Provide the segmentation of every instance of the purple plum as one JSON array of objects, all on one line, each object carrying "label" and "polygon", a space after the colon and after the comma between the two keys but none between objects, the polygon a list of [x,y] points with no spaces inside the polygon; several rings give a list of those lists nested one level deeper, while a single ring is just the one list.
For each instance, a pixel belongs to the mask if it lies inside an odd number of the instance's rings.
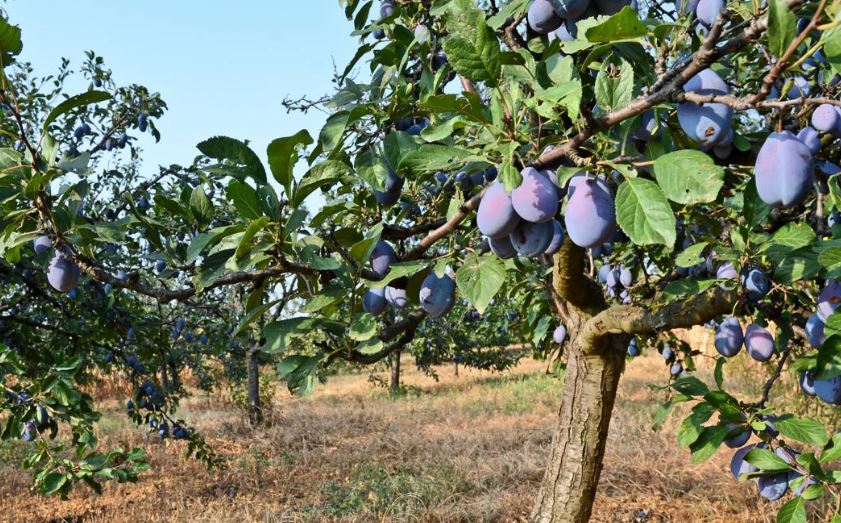
[{"label": "purple plum", "polygon": [[744,337],[744,345],[749,355],[755,360],[761,362],[768,361],[772,356],[774,352],[774,338],[768,330],[752,322],[746,329]]},{"label": "purple plum", "polygon": [[477,224],[480,231],[485,235],[491,238],[498,238],[507,236],[515,230],[520,221],[520,216],[515,212],[510,195],[506,192],[504,186],[500,183],[495,183],[483,194],[477,213]]},{"label": "purple plum", "polygon": [[757,190],[760,197],[766,204],[776,207],[792,207],[802,203],[814,182],[814,162],[812,154],[807,146],[789,131],[774,132],[769,135],[758,153],[754,170]]},{"label": "purple plum", "polygon": [[531,167],[527,167],[522,172],[522,181],[519,187],[513,190],[511,194],[511,201],[514,209],[521,218],[528,221],[538,223],[548,222],[553,219],[558,210],[558,195],[556,185],[543,173]]}]

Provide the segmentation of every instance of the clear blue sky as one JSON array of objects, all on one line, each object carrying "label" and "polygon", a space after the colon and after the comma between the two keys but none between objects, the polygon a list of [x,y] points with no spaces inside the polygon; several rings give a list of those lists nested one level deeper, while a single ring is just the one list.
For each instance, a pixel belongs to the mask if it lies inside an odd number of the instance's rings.
[{"label": "clear blue sky", "polygon": [[104,57],[118,86],[136,82],[162,94],[170,109],[157,124],[163,136],[157,145],[152,138],[142,141],[144,168],[155,173],[157,164],[189,164],[198,152],[194,145],[206,138],[218,134],[251,140],[254,149],[264,160],[266,147],[272,139],[292,134],[305,127],[315,136],[326,116],[320,112],[287,114],[280,103],[286,95],[315,97],[331,93],[334,61],[341,71],[356,50],[357,40],[349,35],[353,28],[336,0],[312,0],[305,2],[286,0],[257,0],[237,2],[182,0],[105,1],[101,0],[11,0],[4,4],[11,22],[22,27],[24,43],[23,59],[32,62],[38,74],[54,73],[62,57],[70,58],[76,70],[81,66],[84,50],[93,50]]}]

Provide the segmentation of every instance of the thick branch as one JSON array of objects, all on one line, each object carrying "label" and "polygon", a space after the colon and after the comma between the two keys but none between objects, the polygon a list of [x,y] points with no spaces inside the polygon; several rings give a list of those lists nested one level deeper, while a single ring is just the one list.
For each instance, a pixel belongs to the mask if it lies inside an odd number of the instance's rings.
[{"label": "thick branch", "polygon": [[718,286],[704,293],[682,301],[671,303],[654,312],[642,307],[630,305],[626,306],[615,306],[600,313],[589,320],[581,330],[582,346],[596,346],[599,338],[609,334],[650,334],[658,331],[685,328],[704,323],[715,317],[732,311],[739,299],[739,292]]},{"label": "thick branch", "polygon": [[585,253],[584,249],[576,245],[567,237],[558,253],[554,255],[553,278],[553,290],[562,301],[593,314],[605,306],[602,293],[598,286],[589,278],[585,276],[584,267]]}]

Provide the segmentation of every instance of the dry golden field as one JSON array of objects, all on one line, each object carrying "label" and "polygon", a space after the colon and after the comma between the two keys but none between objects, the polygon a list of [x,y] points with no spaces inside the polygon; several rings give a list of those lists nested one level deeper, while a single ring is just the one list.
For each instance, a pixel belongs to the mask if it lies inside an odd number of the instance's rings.
[{"label": "dry golden field", "polygon": [[[239,410],[224,398],[194,397],[183,406],[183,415],[207,434],[210,442],[227,463],[226,469],[208,472],[198,463],[184,460],[178,443],[166,446],[129,423],[116,406],[123,400],[110,400],[100,436],[104,446],[146,446],[153,468],[135,485],[108,485],[100,497],[81,487],[67,501],[29,494],[29,474],[11,468],[7,460],[21,452],[22,443],[0,448],[0,522],[77,522],[164,521],[191,522],[404,521],[526,521],[550,441],[561,380],[545,373],[544,363],[528,360],[504,375],[462,369],[456,378],[452,366],[439,367],[439,383],[417,372],[409,360],[403,363],[406,393],[394,399],[368,381],[368,373],[335,377],[308,399],[292,398],[279,386],[269,426],[252,430]],[[703,465],[690,464],[688,452],[676,447],[675,428],[681,419],[679,411],[672,414],[659,432],[652,429],[653,414],[663,396],[647,386],[653,380],[665,383],[668,374],[659,355],[650,354],[630,362],[622,383],[611,431],[593,522],[772,522],[778,504],[762,501],[752,483],[736,483],[728,473],[730,452],[725,449]],[[749,363],[733,363],[744,367],[729,384],[748,395],[759,387],[764,370]],[[815,521],[821,520],[823,507],[819,502],[810,507]]]}]

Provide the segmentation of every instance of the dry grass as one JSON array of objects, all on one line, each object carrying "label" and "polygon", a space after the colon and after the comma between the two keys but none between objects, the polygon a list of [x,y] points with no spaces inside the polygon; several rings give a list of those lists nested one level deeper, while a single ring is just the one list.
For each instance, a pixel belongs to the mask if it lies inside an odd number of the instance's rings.
[{"label": "dry grass", "polygon": [[[241,413],[227,403],[210,397],[192,399],[184,405],[184,416],[204,431],[228,464],[225,470],[206,472],[200,464],[183,459],[180,445],[163,446],[128,423],[112,401],[100,436],[104,446],[147,446],[153,467],[136,486],[107,485],[105,494],[97,497],[81,487],[66,501],[29,494],[29,475],[4,465],[4,455],[20,448],[0,448],[0,521],[174,521],[178,522],[409,521],[525,521],[540,479],[553,425],[560,380],[544,374],[543,363],[528,360],[504,376],[464,369],[455,377],[450,366],[438,368],[441,379],[437,384],[404,364],[407,395],[393,400],[369,384],[366,374],[334,377],[310,399],[289,398],[284,390],[271,426],[254,430],[245,425]],[[610,437],[593,521],[614,522],[714,521],[741,522],[772,521],[778,504],[762,502],[751,483],[737,483],[728,474],[729,452],[722,451],[706,464],[692,465],[686,452],[676,448],[674,432],[680,416],[672,415],[660,432],[651,430],[652,416],[661,397],[646,386],[653,379],[666,380],[663,362],[655,354],[632,361],[623,379]],[[738,386],[751,389],[750,380]]]}]

